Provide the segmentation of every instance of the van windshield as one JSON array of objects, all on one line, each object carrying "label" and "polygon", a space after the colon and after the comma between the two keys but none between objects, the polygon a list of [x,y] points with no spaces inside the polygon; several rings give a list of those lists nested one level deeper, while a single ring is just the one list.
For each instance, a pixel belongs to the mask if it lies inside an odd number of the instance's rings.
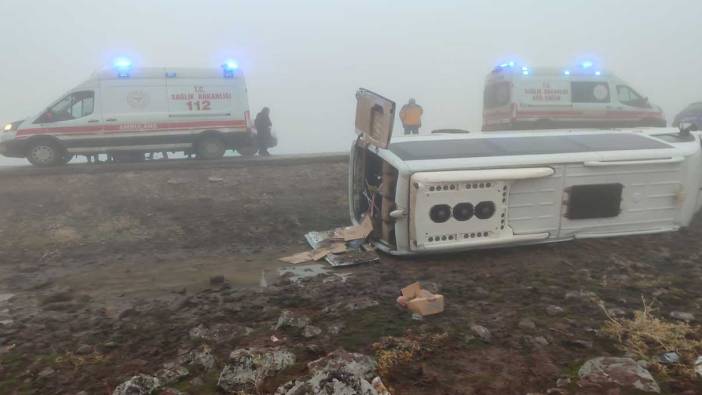
[{"label": "van windshield", "polygon": [[510,82],[499,82],[492,84],[486,86],[484,92],[484,109],[489,109],[503,106],[507,105],[510,101],[511,96],[510,91]]},{"label": "van windshield", "polygon": [[92,114],[94,110],[94,91],[78,91],[80,92],[75,92],[65,97],[48,109],[36,122],[47,123],[70,120],[80,118]]}]

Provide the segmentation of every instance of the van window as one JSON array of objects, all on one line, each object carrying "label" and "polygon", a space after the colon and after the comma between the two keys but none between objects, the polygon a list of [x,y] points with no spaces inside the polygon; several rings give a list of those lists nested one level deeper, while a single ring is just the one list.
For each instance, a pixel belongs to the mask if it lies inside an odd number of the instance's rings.
[{"label": "van window", "polygon": [[629,87],[625,85],[618,85],[617,90],[618,100],[622,103],[626,105],[637,107],[642,107],[646,108],[650,106],[646,98],[643,97]]},{"label": "van window", "polygon": [[600,81],[573,81],[571,84],[571,99],[573,103],[606,103],[610,102],[610,94],[608,84]]},{"label": "van window", "polygon": [[93,113],[94,109],[94,91],[81,91],[75,92],[65,97],[51,107],[36,120],[35,123],[49,123],[70,120],[84,117]]},{"label": "van window", "polygon": [[510,102],[510,82],[500,82],[492,84],[486,86],[484,92],[484,108],[487,109],[498,107],[506,105]]}]

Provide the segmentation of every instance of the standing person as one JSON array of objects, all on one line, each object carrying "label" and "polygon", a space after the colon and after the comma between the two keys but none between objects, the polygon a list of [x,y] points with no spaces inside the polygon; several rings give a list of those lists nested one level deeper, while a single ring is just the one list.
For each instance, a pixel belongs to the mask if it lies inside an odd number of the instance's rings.
[{"label": "standing person", "polygon": [[272,123],[270,119],[270,110],[268,107],[264,107],[257,115],[254,122],[254,125],[257,131],[257,138],[258,152],[260,156],[271,156],[267,149],[269,143],[271,139],[271,133]]},{"label": "standing person", "polygon": [[400,114],[400,118],[402,122],[404,129],[404,134],[407,135],[413,134],[418,135],[419,128],[421,127],[421,117],[423,113],[423,108],[416,104],[415,98],[410,98],[408,104],[404,105],[401,109]]}]

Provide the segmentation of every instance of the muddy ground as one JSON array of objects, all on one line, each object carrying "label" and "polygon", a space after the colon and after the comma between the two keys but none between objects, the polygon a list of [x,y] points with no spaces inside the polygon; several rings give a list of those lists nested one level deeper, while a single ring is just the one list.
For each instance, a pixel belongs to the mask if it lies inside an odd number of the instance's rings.
[{"label": "muddy ground", "polygon": [[[216,361],[213,369],[193,368],[171,386],[192,394],[221,393],[216,380],[229,352],[246,346],[272,346],[272,334],[281,340],[274,345],[292,350],[298,359],[294,366],[262,383],[258,393],[273,393],[276,387],[305,371],[305,363],[339,348],[376,356],[406,340],[421,347],[396,366],[384,366],[379,373],[393,394],[478,394],[599,393],[577,386],[577,371],[584,361],[597,356],[623,356],[626,351],[599,330],[607,319],[598,301],[615,315],[629,317],[642,306],[642,296],[656,304],[656,314],[668,320],[671,311],[684,311],[702,318],[702,220],[698,217],[690,228],[674,234],[583,241],[410,259],[383,256],[378,264],[335,270],[313,265],[290,271],[276,258],[306,249],[303,233],[348,224],[345,162],[245,168],[160,169],[94,174],[55,174],[0,178],[0,393],[105,394],[136,373],[150,374],[192,349],[210,349]],[[418,321],[394,303],[400,288],[416,280],[446,296],[446,312]],[[702,393],[700,378],[651,369],[664,393]],[[323,331],[308,338],[295,329],[272,329],[284,309],[307,317]],[[492,332],[488,342],[477,337],[470,327],[477,324]]]}]

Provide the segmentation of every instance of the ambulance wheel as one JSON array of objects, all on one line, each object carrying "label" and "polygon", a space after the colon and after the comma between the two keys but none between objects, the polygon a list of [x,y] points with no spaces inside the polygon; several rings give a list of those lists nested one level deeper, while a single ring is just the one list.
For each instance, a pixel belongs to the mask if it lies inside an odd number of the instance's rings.
[{"label": "ambulance wheel", "polygon": [[248,157],[254,156],[257,153],[258,149],[256,146],[250,145],[246,145],[244,146],[240,146],[236,147],[236,150],[241,156]]},{"label": "ambulance wheel", "polygon": [[50,141],[39,141],[32,144],[27,151],[26,156],[29,162],[36,166],[45,167],[57,165],[68,162],[64,162],[66,155],[63,149],[55,143]]},{"label": "ambulance wheel", "polygon": [[217,159],[222,158],[227,148],[225,142],[218,136],[213,135],[205,136],[198,140],[196,147],[197,158],[208,160]]}]

